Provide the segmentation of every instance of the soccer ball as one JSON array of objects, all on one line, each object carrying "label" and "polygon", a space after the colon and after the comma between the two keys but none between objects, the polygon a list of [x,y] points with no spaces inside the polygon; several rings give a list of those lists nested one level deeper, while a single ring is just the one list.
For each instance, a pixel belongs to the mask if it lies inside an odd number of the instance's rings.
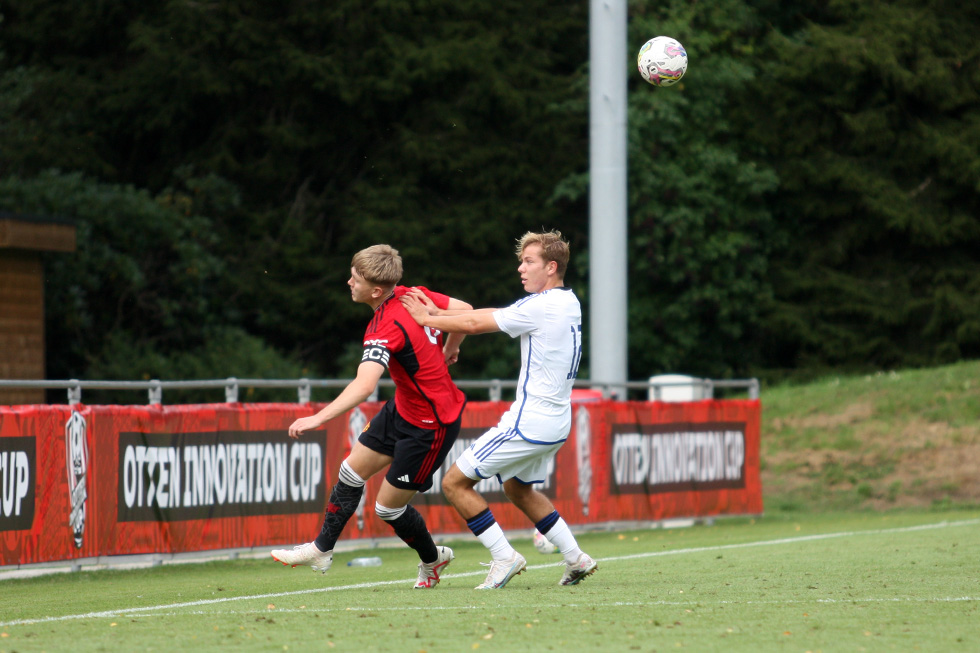
[{"label": "soccer ball", "polygon": [[536,550],[542,554],[552,554],[558,552],[558,548],[552,543],[541,533],[535,528],[533,536],[533,543]]},{"label": "soccer ball", "polygon": [[673,38],[665,36],[658,36],[649,40],[640,48],[637,58],[637,63],[640,74],[648,83],[657,86],[669,86],[677,83],[684,75],[688,66],[688,59],[686,51],[682,44]]}]

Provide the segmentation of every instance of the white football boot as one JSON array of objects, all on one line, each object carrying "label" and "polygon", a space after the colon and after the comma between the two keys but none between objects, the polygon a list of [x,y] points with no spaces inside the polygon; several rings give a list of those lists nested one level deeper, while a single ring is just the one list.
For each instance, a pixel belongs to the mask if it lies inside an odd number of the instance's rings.
[{"label": "white football boot", "polygon": [[[510,579],[524,571],[526,568],[526,560],[521,554],[515,551],[514,555],[509,560],[501,561],[492,561],[489,565],[490,569],[486,579],[482,584],[477,586],[475,589],[496,589],[503,588]],[[486,565],[488,563],[480,563]]]},{"label": "white football boot", "polygon": [[565,571],[559,585],[574,585],[578,583],[597,569],[597,564],[591,557],[583,552],[575,563],[566,563]]},{"label": "white football boot", "polygon": [[436,561],[430,564],[420,562],[418,565],[418,579],[414,587],[416,589],[433,589],[440,581],[440,575],[454,558],[454,554],[451,548],[443,546],[437,546],[438,557]]},{"label": "white football boot", "polygon": [[315,571],[326,573],[332,563],[332,550],[325,552],[320,551],[314,542],[295,546],[293,549],[278,549],[271,552],[273,558],[285,565],[293,567],[304,565],[310,566]]}]

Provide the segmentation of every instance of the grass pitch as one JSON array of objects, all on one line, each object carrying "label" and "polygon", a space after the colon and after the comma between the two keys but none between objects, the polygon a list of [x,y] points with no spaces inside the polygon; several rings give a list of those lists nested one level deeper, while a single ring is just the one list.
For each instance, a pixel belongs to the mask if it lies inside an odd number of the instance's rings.
[{"label": "grass pitch", "polygon": [[363,551],[337,554],[332,570],[323,576],[304,568],[288,569],[268,558],[160,566],[134,570],[89,571],[0,581],[0,651],[209,650],[228,648],[269,651],[558,651],[579,650],[628,651],[827,651],[866,650],[971,651],[980,639],[980,510],[864,514],[778,515],[756,520],[734,519],[691,528],[588,533],[580,536],[581,545],[599,562],[598,572],[575,587],[558,587],[560,555],[538,555],[528,539],[514,541],[528,559],[528,570],[499,591],[474,591],[485,575],[486,551],[472,538],[449,542],[457,556],[440,586],[430,591],[413,589],[417,559],[407,547],[373,550],[385,561],[381,567],[351,568],[345,563]]}]

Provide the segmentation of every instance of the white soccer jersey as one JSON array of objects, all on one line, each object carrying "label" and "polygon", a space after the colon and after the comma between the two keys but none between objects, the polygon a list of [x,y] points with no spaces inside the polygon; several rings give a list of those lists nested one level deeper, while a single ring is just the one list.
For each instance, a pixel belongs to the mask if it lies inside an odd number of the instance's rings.
[{"label": "white soccer jersey", "polygon": [[521,299],[509,307],[495,311],[493,316],[501,331],[511,336],[521,338],[521,367],[515,401],[501,420],[501,425],[509,425],[527,441],[541,443],[554,443],[567,439],[571,424],[571,392],[582,354],[582,319],[580,302],[569,287],[557,287]]}]

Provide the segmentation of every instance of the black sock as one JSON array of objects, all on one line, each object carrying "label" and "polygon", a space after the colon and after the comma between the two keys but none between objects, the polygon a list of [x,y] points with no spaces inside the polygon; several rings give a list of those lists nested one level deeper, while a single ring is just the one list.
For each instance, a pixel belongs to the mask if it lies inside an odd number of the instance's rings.
[{"label": "black sock", "polygon": [[430,564],[438,559],[438,552],[422,515],[409,504],[403,514],[394,520],[388,522],[392,527],[397,535],[409,546],[417,552],[421,561]]},{"label": "black sock", "polygon": [[322,551],[329,551],[333,549],[344,527],[349,519],[355,512],[359,504],[363,491],[363,486],[353,487],[341,481],[336,484],[332,490],[325,512],[323,525],[320,533],[315,540],[317,547]]}]

